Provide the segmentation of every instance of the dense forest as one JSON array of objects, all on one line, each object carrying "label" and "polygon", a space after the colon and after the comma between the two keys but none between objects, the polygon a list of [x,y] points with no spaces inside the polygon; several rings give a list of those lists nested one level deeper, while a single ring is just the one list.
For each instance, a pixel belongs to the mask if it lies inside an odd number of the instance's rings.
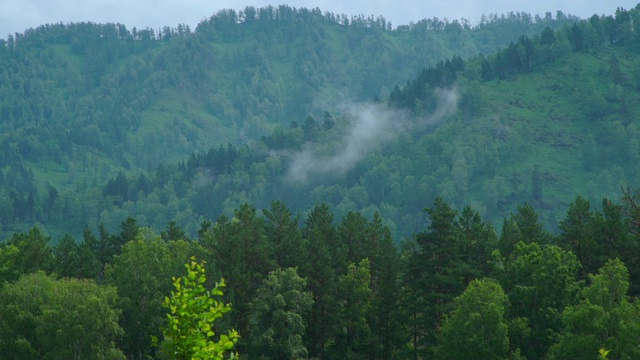
[{"label": "dense forest", "polygon": [[640,357],[640,230],[640,143],[640,29],[640,7],[582,19],[561,13],[487,15],[475,26],[464,20],[428,19],[394,28],[384,17],[347,16],[310,9],[271,7],[222,10],[195,28],[130,29],[118,24],[49,24],[0,40],[0,353],[10,358],[163,359],[179,344],[166,336],[172,310],[169,295],[194,256],[208,275],[201,282],[225,303],[210,334],[240,334],[234,349],[245,359],[597,359],[632,359]]},{"label": "dense forest", "polygon": [[[277,182],[287,162],[283,159],[270,159],[276,168],[268,173],[249,168],[276,148],[295,144],[247,145],[266,136],[278,142],[295,123],[308,134],[293,134],[307,142],[321,142],[320,126],[334,117],[346,124],[352,120],[343,113],[354,103],[387,98],[395,85],[411,79],[424,67],[453,56],[465,58],[482,53],[489,54],[516,39],[514,33],[534,36],[547,27],[558,28],[578,19],[561,13],[542,17],[521,13],[487,16],[474,27],[463,21],[425,20],[393,29],[384,18],[339,15],[282,6],[219,12],[192,31],[188,27],[130,30],[121,25],[84,23],[46,25],[7,38],[0,47],[0,117],[0,155],[0,226],[4,235],[27,230],[36,220],[52,234],[74,233],[87,224],[115,229],[126,213],[135,215],[142,224],[158,228],[175,219],[193,235],[203,218],[216,218],[224,208],[228,217],[243,200],[265,207],[273,200],[281,200],[273,190],[249,195],[250,189],[266,189]],[[246,175],[230,174],[236,180],[222,193],[211,186],[226,187],[225,181],[207,181],[207,174],[218,177],[220,171],[208,169],[196,184],[190,174],[180,175],[174,165],[230,143],[246,161],[236,162],[233,171],[243,169]],[[301,189],[304,194],[319,186],[333,187],[336,194],[351,190],[354,182],[334,183],[333,179]],[[216,198],[212,208],[192,202],[203,195]],[[230,165],[208,161],[206,165],[228,173]],[[309,211],[313,205],[307,202],[289,205],[296,210]],[[110,178],[120,188],[101,189]],[[368,203],[380,206],[380,201],[372,198]],[[164,192],[157,199],[153,190]],[[416,216],[416,209],[404,212]],[[358,199],[351,200],[363,209]],[[191,168],[190,173],[204,173]]]},{"label": "dense forest", "polygon": [[195,239],[172,221],[159,234],[128,217],[114,234],[101,227],[95,235],[87,226],[80,242],[67,235],[54,246],[36,225],[28,232],[14,234],[0,249],[0,353],[11,359],[53,358],[120,359],[164,358],[152,339],[162,339],[167,310],[163,305],[172,288],[172,277],[183,276],[185,263],[195,255],[207,272],[206,287],[214,287],[213,279],[225,279],[224,298],[232,310],[214,324],[217,334],[233,329],[241,335],[235,349],[243,358],[280,359],[595,359],[600,349],[607,349],[611,359],[634,359],[640,356],[640,266],[639,255],[640,192],[626,189],[621,204],[605,199],[596,211],[587,199],[576,197],[559,223],[557,236],[544,231],[534,207],[523,203],[505,222],[500,234],[468,205],[459,211],[439,197],[424,210],[423,229],[398,245],[376,211],[370,219],[355,211],[337,220],[326,204],[317,204],[305,219],[292,213],[282,201],[260,211],[247,203],[234,210],[234,217],[203,222]]}]

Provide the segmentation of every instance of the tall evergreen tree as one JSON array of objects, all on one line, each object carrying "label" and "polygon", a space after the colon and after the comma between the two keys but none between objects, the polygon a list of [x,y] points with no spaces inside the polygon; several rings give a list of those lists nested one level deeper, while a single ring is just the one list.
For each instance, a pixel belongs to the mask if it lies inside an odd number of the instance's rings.
[{"label": "tall evergreen tree", "polygon": [[[255,292],[269,272],[276,267],[272,254],[272,250],[266,239],[264,219],[258,217],[256,209],[248,204],[243,204],[235,212],[235,216],[230,222],[224,217],[219,218],[214,226],[211,233],[204,243],[211,247],[217,268],[228,285],[228,296],[234,305],[230,315],[233,326],[242,334],[247,334],[249,326],[249,306],[255,296]],[[238,342],[238,349],[240,353],[246,353],[248,344],[244,338]]]},{"label": "tall evergreen tree", "polygon": [[75,240],[70,235],[66,234],[59,242],[54,251],[55,258],[53,267],[55,272],[62,277],[73,277],[77,276],[79,263],[79,248]]},{"label": "tall evergreen tree", "polygon": [[481,216],[468,205],[463,208],[458,218],[458,222],[461,230],[460,249],[462,257],[460,261],[464,264],[465,280],[465,284],[473,279],[482,277],[488,275],[490,271],[491,252],[497,247],[498,241],[496,233],[492,225],[482,221]]},{"label": "tall evergreen tree", "polygon": [[272,248],[274,259],[278,267],[284,268],[300,266],[304,260],[304,246],[301,232],[298,226],[299,216],[293,217],[290,211],[284,203],[278,201],[272,203],[270,210],[264,209],[263,211],[265,218],[265,233],[267,240]]},{"label": "tall evergreen tree", "polygon": [[539,217],[533,206],[528,203],[524,203],[526,204],[518,206],[516,213],[512,215],[512,218],[516,223],[520,232],[521,237],[520,241],[527,243],[535,242],[539,244],[545,244],[549,243],[551,238],[550,234],[545,231],[539,220]]},{"label": "tall evergreen tree", "polygon": [[369,260],[365,258],[357,264],[352,263],[348,265],[346,273],[340,276],[337,283],[336,299],[338,304],[336,318],[332,331],[333,335],[332,344],[328,350],[327,359],[347,359],[351,360],[360,359],[367,359],[371,344],[371,328],[368,321],[370,317],[372,297],[372,292],[370,287],[371,277]]},{"label": "tall evergreen tree", "polygon": [[368,225],[366,231],[368,252],[367,257],[370,261],[372,300],[372,305],[369,322],[373,338],[369,347],[370,358],[377,359],[391,359],[395,358],[397,351],[402,345],[400,330],[399,296],[400,290],[399,282],[400,272],[400,260],[397,248],[393,241],[390,230],[383,223],[379,213],[375,211],[373,219]]},{"label": "tall evergreen tree", "polygon": [[314,207],[305,222],[303,233],[305,243],[307,260],[301,265],[300,272],[302,276],[308,280],[308,288],[313,295],[314,304],[311,310],[311,314],[306,341],[310,357],[324,357],[326,343],[329,339],[330,331],[333,325],[336,308],[335,296],[337,277],[336,271],[333,266],[334,260],[331,247],[335,242],[335,228],[333,224],[333,215],[325,203]]},{"label": "tall evergreen tree", "polygon": [[596,234],[596,225],[595,218],[591,210],[589,201],[579,196],[570,206],[565,219],[561,221],[559,227],[561,231],[559,238],[559,245],[565,249],[573,252],[582,266],[581,271],[581,277],[586,279],[586,274],[594,272],[600,265],[597,260],[596,256],[600,251],[596,246],[595,238]]},{"label": "tall evergreen tree", "polygon": [[88,226],[85,226],[83,233],[83,241],[78,247],[78,264],[76,276],[80,278],[92,279],[97,280],[102,268],[102,265],[97,255],[98,247],[98,240],[91,231]]},{"label": "tall evergreen tree", "polygon": [[426,306],[422,313],[423,320],[416,325],[420,330],[414,333],[414,357],[419,358],[427,356],[429,347],[435,344],[437,331],[442,324],[444,314],[448,311],[452,300],[464,290],[465,284],[465,276],[460,243],[462,236],[459,225],[456,219],[457,211],[452,208],[441,198],[435,198],[433,207],[425,209],[430,221],[426,231],[417,234],[415,239],[417,247],[417,251],[413,253],[409,265],[408,273],[411,279],[407,284],[412,289],[411,294],[424,300]]}]

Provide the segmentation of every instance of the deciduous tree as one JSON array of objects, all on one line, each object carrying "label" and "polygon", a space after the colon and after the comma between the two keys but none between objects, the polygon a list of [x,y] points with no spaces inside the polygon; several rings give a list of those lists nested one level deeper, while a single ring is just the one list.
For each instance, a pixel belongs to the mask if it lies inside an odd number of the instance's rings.
[{"label": "deciduous tree", "polygon": [[251,304],[250,331],[251,356],[260,359],[307,359],[308,351],[304,344],[303,339],[307,324],[309,312],[313,303],[312,293],[306,291],[306,281],[298,275],[295,268],[273,270],[263,282]]},{"label": "deciduous tree", "polygon": [[234,330],[216,337],[213,326],[215,321],[231,310],[230,305],[221,303],[213,297],[223,295],[221,288],[225,286],[223,279],[211,290],[207,290],[204,285],[207,281],[204,264],[197,262],[195,257],[192,257],[190,262],[184,266],[187,268],[187,275],[173,279],[174,290],[164,301],[163,306],[169,310],[168,323],[163,332],[164,338],[161,345],[162,352],[170,359],[179,360],[221,360],[230,353],[240,335]]},{"label": "deciduous tree", "polygon": [[40,271],[35,273],[22,276],[16,283],[5,285],[0,292],[0,352],[4,357],[16,359],[125,359],[123,353],[115,347],[115,341],[124,334],[118,323],[119,312],[115,307],[117,293],[114,287],[97,285],[93,280],[57,279],[52,275],[46,275]]},{"label": "deciduous tree", "polygon": [[477,279],[470,282],[467,288],[454,302],[454,309],[449,313],[444,321],[438,337],[438,345],[434,348],[435,359],[459,360],[474,359],[506,359],[509,352],[508,322],[505,318],[509,304],[509,300],[498,283],[490,279]]}]

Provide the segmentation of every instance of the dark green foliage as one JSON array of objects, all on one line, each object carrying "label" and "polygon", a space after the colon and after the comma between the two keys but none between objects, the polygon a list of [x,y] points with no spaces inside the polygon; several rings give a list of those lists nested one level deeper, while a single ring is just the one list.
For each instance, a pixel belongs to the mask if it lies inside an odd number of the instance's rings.
[{"label": "dark green foliage", "polygon": [[94,236],[89,228],[85,226],[83,237],[83,242],[78,247],[78,254],[77,261],[76,276],[80,278],[93,279],[97,279],[102,269],[102,264],[98,256],[98,239]]},{"label": "dark green foliage", "polygon": [[407,256],[405,280],[409,298],[424,306],[422,309],[408,306],[412,313],[408,316],[413,318],[408,329],[416,357],[426,356],[429,347],[435,344],[437,331],[454,297],[461,293],[465,285],[464,281],[471,266],[467,267],[463,260],[464,243],[462,229],[457,221],[457,212],[439,197],[434,200],[434,207],[425,209],[428,215],[430,222],[426,230],[415,236],[416,249]]},{"label": "dark green foliage", "polygon": [[364,259],[357,264],[351,263],[347,266],[346,273],[339,277],[336,286],[336,298],[337,302],[335,323],[333,324],[331,344],[328,348],[326,358],[331,359],[366,359],[372,340],[370,325],[368,321],[371,315],[372,305],[372,292],[370,287],[371,281],[370,263],[368,259]]},{"label": "dark green foliage", "polygon": [[139,230],[136,219],[132,217],[127,217],[127,219],[120,223],[120,236],[116,239],[117,241],[115,251],[116,249],[116,253],[120,253],[122,246],[127,243],[131,241],[136,239],[137,235],[139,234]]},{"label": "dark green foliage", "polygon": [[615,252],[611,257],[618,257],[627,265],[631,283],[630,294],[637,297],[640,293],[640,288],[637,284],[640,277],[640,260],[638,256],[640,248],[640,232],[638,226],[640,218],[640,194],[637,189],[633,190],[627,187],[623,192],[623,206],[621,207],[610,204],[603,204],[603,211],[605,211],[605,225],[608,231],[602,234],[610,237],[607,242],[609,246],[613,248]]},{"label": "dark green foliage", "polygon": [[100,286],[89,280],[67,279],[57,279],[53,276],[47,276],[42,271],[22,276],[17,282],[6,285],[0,289],[0,350],[4,357],[16,359],[60,359],[64,358],[101,359],[125,359],[123,353],[115,347],[115,341],[124,334],[118,323],[120,312],[114,307],[118,297],[116,288],[108,286]]},{"label": "dark green foliage", "polygon": [[[245,330],[238,348],[241,355],[260,358],[395,359],[435,357],[465,358],[481,352],[483,357],[540,359],[545,356],[566,358],[568,352],[585,354],[603,344],[617,353],[635,357],[633,345],[639,331],[637,302],[627,301],[627,289],[633,288],[622,261],[608,262],[598,276],[590,276],[591,287],[577,280],[581,265],[574,253],[546,243],[517,241],[506,257],[491,250],[501,247],[494,230],[468,205],[459,213],[439,197],[425,210],[429,221],[426,229],[401,245],[400,254],[379,212],[374,212],[371,221],[361,213],[350,212],[335,226],[334,215],[326,204],[316,206],[301,227],[283,202],[276,202],[261,214],[249,204],[239,206],[232,220],[222,217],[216,223],[202,222],[198,241],[170,240],[167,234],[183,234],[170,222],[164,239],[146,228],[138,229],[136,219],[130,217],[121,223],[121,236],[112,235],[101,226],[99,240],[86,227],[80,246],[67,234],[53,249],[37,227],[27,234],[17,234],[0,249],[0,278],[5,289],[21,277],[48,263],[32,253],[50,253],[50,270],[64,276],[97,278],[106,286],[117,287],[119,298],[113,305],[122,315],[118,323],[126,334],[116,342],[118,349],[113,353],[133,358],[153,357],[152,336],[160,340],[166,312],[162,308],[163,297],[170,289],[171,279],[191,255],[210,259],[207,272],[225,275],[230,284],[228,296],[234,306],[230,316],[216,323],[216,333],[236,328]],[[590,210],[588,202],[580,197],[570,206],[567,216],[559,226],[562,232],[558,240],[565,248],[579,252],[584,264],[596,264],[610,253],[633,259],[625,250],[631,248],[635,195],[630,189],[625,208],[604,200],[602,212]],[[515,239],[522,238],[520,226],[539,241],[549,242],[547,233],[541,232],[532,208],[525,204],[506,222],[514,226]],[[11,340],[15,331],[2,324],[0,328],[0,345],[19,358],[36,356],[32,345]],[[36,266],[18,266],[33,257]],[[0,312],[9,309],[0,296]],[[491,275],[498,283],[487,279],[477,280]],[[599,242],[589,245],[589,236]],[[120,249],[115,246],[128,237]],[[48,354],[57,354],[56,350],[46,350]],[[64,345],[71,340],[59,338]]]},{"label": "dark green foliage", "polygon": [[75,240],[69,235],[65,235],[55,248],[54,253],[55,260],[54,261],[53,269],[60,277],[78,277],[78,268],[80,265],[80,250]]},{"label": "dark green foliage", "polygon": [[18,250],[12,262],[14,267],[17,269],[19,274],[26,274],[41,270],[47,272],[51,271],[54,264],[54,255],[53,250],[49,243],[50,238],[44,235],[38,226],[34,226],[28,233],[17,233],[6,242],[9,246],[14,245]]},{"label": "dark green foliage", "polygon": [[167,229],[161,232],[161,236],[164,241],[188,240],[187,236],[183,229],[174,221],[170,221],[167,225]]},{"label": "dark green foliage", "polygon": [[400,287],[398,280],[400,276],[400,258],[389,229],[383,225],[381,216],[376,212],[366,231],[368,241],[366,258],[370,261],[371,286],[372,296],[369,325],[371,331],[372,339],[369,343],[369,356],[376,359],[393,359],[400,348],[403,340],[400,329],[402,323],[400,315],[401,311],[399,304],[400,299],[399,295]]},{"label": "dark green foliage", "polygon": [[519,242],[545,244],[549,243],[551,238],[550,234],[545,231],[542,225],[539,221],[538,215],[534,208],[528,202],[523,205],[518,206],[515,214],[512,213],[509,219],[505,219],[500,243],[507,249],[511,248],[512,244]]},{"label": "dark green foliage", "polygon": [[256,297],[251,304],[250,340],[252,357],[260,359],[305,359],[308,355],[308,351],[304,345],[303,340],[308,314],[313,302],[311,294],[306,291],[306,281],[298,276],[295,268],[282,268],[269,273],[256,293]]},{"label": "dark green foliage", "polygon": [[561,221],[559,226],[561,231],[558,241],[559,246],[574,253],[578,261],[582,264],[581,273],[581,277],[586,277],[586,274],[593,273],[599,268],[600,264],[596,256],[602,253],[602,250],[596,242],[596,219],[594,214],[590,208],[590,204],[588,200],[578,196],[575,201],[570,206],[565,219]]},{"label": "dark green foliage", "polygon": [[482,221],[480,215],[469,206],[465,206],[458,218],[459,225],[461,229],[461,237],[460,244],[462,255],[462,261],[465,266],[465,283],[468,283],[471,279],[478,278],[488,275],[490,271],[491,252],[497,247],[498,241],[497,235],[492,225]]},{"label": "dark green foliage", "polygon": [[196,248],[195,244],[189,243],[182,240],[165,242],[155,234],[147,234],[142,238],[130,241],[125,244],[120,255],[115,256],[112,264],[107,265],[105,272],[105,282],[116,287],[120,297],[117,306],[122,312],[120,324],[128,336],[124,337],[119,346],[128,357],[140,359],[155,352],[151,345],[151,336],[161,337],[161,329],[165,322],[165,312],[162,307],[164,296],[170,292],[172,288],[171,278],[179,275],[190,257],[202,254],[203,250]]},{"label": "dark green foliage", "polygon": [[[265,220],[257,215],[256,209],[248,204],[243,204],[236,210],[234,218],[230,221],[225,217],[219,218],[210,232],[205,235],[203,243],[211,252],[217,268],[228,284],[227,295],[234,305],[230,315],[237,331],[247,335],[249,327],[249,308],[257,290],[269,272],[276,268],[272,250],[264,231],[265,227]],[[238,346],[240,351],[245,352],[246,340],[240,339]]]},{"label": "dark green foliage", "polygon": [[270,210],[264,209],[263,212],[265,219],[265,231],[267,239],[273,250],[273,256],[278,267],[283,268],[294,267],[302,263],[305,249],[302,240],[302,235],[298,225],[299,221],[299,216],[294,217],[284,202],[272,202]]},{"label": "dark green foliage", "polygon": [[311,357],[317,356],[322,357],[325,351],[325,343],[327,342],[334,319],[337,307],[335,296],[337,281],[337,272],[342,270],[334,267],[333,263],[344,263],[331,255],[338,250],[334,247],[336,240],[335,228],[333,224],[333,215],[326,204],[322,204],[315,207],[304,222],[303,235],[306,247],[305,251],[306,261],[301,265],[300,272],[301,276],[308,279],[308,289],[312,293],[314,302],[311,311],[308,329],[307,348]]}]

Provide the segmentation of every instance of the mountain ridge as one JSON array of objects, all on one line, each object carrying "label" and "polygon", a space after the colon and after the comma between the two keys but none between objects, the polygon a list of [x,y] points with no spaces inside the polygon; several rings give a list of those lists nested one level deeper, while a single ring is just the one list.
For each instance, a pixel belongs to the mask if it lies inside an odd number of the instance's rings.
[{"label": "mountain ridge", "polygon": [[[249,24],[258,30],[248,31],[244,23],[225,21],[232,13],[222,12],[203,22],[194,34],[188,29],[165,30],[158,40],[153,40],[150,30],[130,32],[119,26],[88,24],[76,24],[84,37],[99,34],[104,37],[99,49],[92,42],[82,43],[82,36],[66,39],[69,43],[39,53],[37,49],[46,45],[46,35],[38,40],[37,31],[24,38],[34,45],[30,50],[53,62],[57,51],[70,58],[66,68],[79,63],[79,57],[89,55],[105,68],[84,60],[81,70],[68,70],[78,91],[94,88],[89,95],[77,99],[76,116],[67,115],[73,123],[60,144],[50,143],[50,148],[43,148],[38,138],[7,133],[5,143],[13,146],[3,148],[4,159],[16,159],[2,164],[7,174],[18,173],[28,185],[8,189],[3,201],[13,218],[10,224],[36,218],[46,221],[46,203],[43,189],[58,188],[66,192],[50,206],[56,207],[65,198],[69,209],[74,208],[76,228],[84,223],[104,222],[117,224],[126,213],[137,214],[136,208],[117,209],[129,195],[114,203],[107,199],[88,201],[99,205],[90,212],[73,199],[80,189],[92,185],[100,186],[106,179],[115,179],[115,173],[141,174],[159,164],[175,161],[195,151],[206,152],[210,147],[230,143],[238,144],[280,131],[286,136],[314,137],[305,131],[295,134],[294,121],[308,130],[319,124],[314,118],[331,120],[333,110],[317,106],[318,95],[327,94],[334,99],[323,103],[331,104],[344,97],[339,95],[368,88],[370,93],[359,96],[363,100],[385,94],[380,81],[367,74],[382,74],[387,65],[399,61],[395,66],[406,70],[406,59],[424,64],[427,60],[421,56],[426,50],[411,49],[412,56],[387,55],[400,52],[391,46],[407,39],[409,44],[426,44],[425,35],[432,39],[470,38],[474,30],[447,25],[452,23],[425,20],[413,28],[391,32],[383,28],[382,20],[362,17],[350,20],[348,26],[335,23],[328,27],[317,21],[326,15],[309,12],[295,15],[306,21],[288,22],[269,18],[267,7],[265,19]],[[460,74],[454,72],[448,77],[461,80],[466,94],[461,100],[461,106],[467,107],[467,116],[478,101],[467,95],[478,91],[486,66],[487,58],[475,56]],[[456,189],[455,182],[441,171],[450,172],[455,162],[446,165],[449,170],[434,168],[419,181],[433,188],[425,193],[425,203],[435,193],[467,192]],[[559,40],[545,45],[551,57],[570,55],[572,46],[567,34],[573,31],[568,25],[553,33]],[[531,15],[511,14],[496,20],[496,28],[525,25],[538,29],[549,23],[532,23]],[[337,185],[346,209],[356,209],[368,202],[362,199],[354,202],[343,194],[362,180],[357,169],[355,174],[346,174],[350,184]],[[242,37],[239,30],[245,31],[251,40],[246,44],[231,37],[225,40],[231,44],[211,43],[209,37],[219,37],[227,31]],[[193,232],[202,213],[193,213],[190,205],[182,199],[178,208],[186,214],[182,218],[193,216],[187,229]],[[25,139],[31,139],[39,150],[22,160],[13,149],[31,148]],[[108,36],[123,38],[125,47],[114,55],[104,53],[108,46],[121,46]],[[517,39],[502,48],[506,59],[519,49]],[[339,62],[331,66],[332,54],[342,54],[337,49],[343,49],[343,59],[351,59],[343,68]],[[430,111],[428,95],[419,107],[414,98],[409,100],[411,111],[423,106],[423,111]],[[251,196],[233,195],[238,199],[216,209],[233,209],[240,199],[251,202]],[[23,109],[10,102],[2,108],[5,114]],[[39,203],[30,213],[15,205],[22,202],[26,204]],[[420,213],[414,213],[407,232],[416,227],[420,220]],[[292,28],[299,43],[277,42],[292,34]],[[294,79],[292,91],[281,81],[286,75]],[[572,22],[573,17],[545,20],[556,21],[556,25]],[[51,31],[63,38],[65,26],[59,25]],[[448,60],[433,65],[433,72],[448,66]],[[204,64],[217,60],[221,72]],[[397,179],[398,184],[409,181],[395,190],[410,186],[411,180]],[[392,103],[397,91],[389,85],[388,91]],[[524,200],[521,188],[511,202]],[[298,59],[294,65],[277,62],[290,58]],[[48,177],[47,168],[58,169],[57,175]],[[539,41],[538,34],[531,37],[524,36],[525,41]],[[242,71],[230,72],[226,70],[240,64]],[[175,196],[185,196],[185,190],[174,189]],[[45,108],[39,111],[44,115],[58,112]],[[522,174],[510,182],[523,183]],[[458,206],[465,200],[464,196],[453,201]],[[206,211],[207,217],[216,217],[216,211]],[[98,197],[94,190],[82,196]],[[43,161],[56,153],[64,156]],[[319,195],[312,196],[317,199],[337,197]],[[553,177],[543,169],[542,178]],[[489,211],[498,209],[476,203]],[[453,57],[454,62],[466,62],[459,57]],[[253,179],[253,185],[264,183],[264,175],[258,183]],[[105,75],[110,69],[117,69],[112,75]],[[398,77],[397,73],[390,72],[392,80]],[[384,203],[378,195],[377,207]],[[495,34],[498,30],[492,28],[488,34]],[[126,82],[144,78],[144,82]],[[513,75],[494,73],[498,77]],[[464,170],[460,162],[457,171]],[[260,200],[259,206],[269,205]],[[508,181],[492,179],[496,183]],[[285,12],[292,9],[277,8]],[[203,196],[189,195],[194,199]],[[408,106],[398,103],[394,106]]]}]

